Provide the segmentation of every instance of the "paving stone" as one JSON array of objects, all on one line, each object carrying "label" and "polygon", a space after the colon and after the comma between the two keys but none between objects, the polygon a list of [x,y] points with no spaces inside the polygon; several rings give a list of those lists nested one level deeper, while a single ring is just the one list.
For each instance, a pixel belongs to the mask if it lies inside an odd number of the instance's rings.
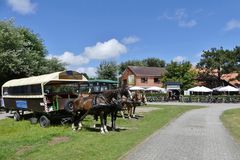
[{"label": "paving stone", "polygon": [[[240,108],[240,104],[199,104],[207,106],[207,108],[198,109],[189,111],[185,113],[166,127],[158,131],[145,141],[139,145],[125,156],[121,159],[130,160],[240,160],[240,144],[236,143],[232,137],[222,124],[219,117],[224,110],[235,108]],[[171,105],[171,103],[167,103]]]}]

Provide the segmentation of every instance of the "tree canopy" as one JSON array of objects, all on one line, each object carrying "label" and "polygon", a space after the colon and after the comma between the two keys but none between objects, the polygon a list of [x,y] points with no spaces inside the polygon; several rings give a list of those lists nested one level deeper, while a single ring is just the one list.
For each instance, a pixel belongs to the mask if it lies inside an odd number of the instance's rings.
[{"label": "tree canopy", "polygon": [[167,64],[166,68],[167,72],[163,78],[162,79],[163,82],[178,82],[182,83],[182,89],[186,90],[193,86],[194,83],[196,79],[197,74],[196,71],[192,70],[192,66],[190,62],[188,61],[184,62],[177,62],[171,61],[171,63]]},{"label": "tree canopy", "polygon": [[117,73],[118,67],[115,61],[102,61],[97,69],[97,75],[99,79],[104,79],[117,80]]},{"label": "tree canopy", "polygon": [[119,72],[120,74],[124,72],[123,71],[128,67],[126,66],[138,66],[153,67],[165,67],[165,61],[158,58],[146,58],[148,59],[138,60],[130,60],[123,62],[119,64]]},{"label": "tree canopy", "polygon": [[43,44],[43,41],[39,37],[39,36],[28,29],[24,27],[19,27],[15,26],[14,22],[10,20],[5,21],[0,21],[0,67],[1,65],[0,72],[1,77],[0,81],[0,85],[9,80],[19,78],[49,73],[57,71],[64,70],[65,69],[64,65],[59,60],[55,59],[46,59],[47,52],[46,48]]},{"label": "tree canopy", "polygon": [[232,50],[228,50],[224,49],[221,47],[220,49],[214,48],[202,52],[204,53],[201,55],[201,59],[199,63],[198,62],[197,67],[205,71],[199,74],[199,76],[203,78],[201,79],[207,79],[203,77],[215,74],[214,73],[214,72],[217,73],[217,80],[216,85],[222,84],[221,83],[221,75],[227,73],[239,72],[240,70],[240,47],[236,47]]}]

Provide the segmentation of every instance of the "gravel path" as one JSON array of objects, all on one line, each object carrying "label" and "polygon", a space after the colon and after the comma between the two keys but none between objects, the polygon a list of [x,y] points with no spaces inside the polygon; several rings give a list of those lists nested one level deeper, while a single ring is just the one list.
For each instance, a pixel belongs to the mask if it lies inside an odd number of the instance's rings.
[{"label": "gravel path", "polygon": [[[127,154],[121,159],[138,160],[240,160],[240,144],[237,144],[229,134],[222,124],[219,118],[223,111],[228,109],[235,108],[240,108],[240,104],[199,104],[202,105],[207,106],[207,108],[198,109],[189,111],[185,113],[174,121],[164,128],[160,130],[155,133],[142,143],[140,144],[134,149]],[[170,103],[163,103],[166,105],[173,105]]]}]

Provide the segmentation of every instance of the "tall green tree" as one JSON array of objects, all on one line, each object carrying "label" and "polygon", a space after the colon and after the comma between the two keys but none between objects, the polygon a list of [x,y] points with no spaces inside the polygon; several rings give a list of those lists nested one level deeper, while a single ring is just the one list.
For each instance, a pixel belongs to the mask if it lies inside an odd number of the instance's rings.
[{"label": "tall green tree", "polygon": [[222,74],[228,73],[239,72],[240,68],[239,66],[240,62],[240,48],[238,47],[236,47],[232,50],[226,50],[221,47],[220,49],[214,48],[211,49],[206,51],[203,51],[203,54],[201,55],[201,59],[199,63],[197,65],[198,68],[205,71],[206,72],[200,73],[200,77],[202,77],[202,79],[206,79],[203,77],[208,77],[214,73],[217,73],[217,79],[216,85],[221,85],[221,78]]},{"label": "tall green tree", "polygon": [[188,61],[184,62],[177,62],[171,61],[171,63],[167,64],[166,68],[167,72],[163,78],[162,79],[163,82],[178,82],[182,83],[182,89],[186,90],[192,87],[196,79],[197,74],[196,71],[192,70],[192,66],[190,62]]},{"label": "tall green tree", "polygon": [[49,59],[51,60],[46,59],[47,51],[44,45],[43,46],[43,41],[39,37],[39,36],[28,29],[24,27],[19,27],[15,26],[14,22],[10,20],[5,21],[0,21],[0,74],[1,76],[0,81],[0,85],[7,81],[11,79],[26,77],[34,75],[38,75],[66,69],[65,68],[64,65],[56,59]]},{"label": "tall green tree", "polygon": [[144,66],[151,67],[165,67],[165,61],[158,58],[157,58],[151,57],[153,58],[149,58],[145,59],[142,61]]},{"label": "tall green tree", "polygon": [[119,64],[119,74],[123,73],[125,69],[129,66],[144,66],[143,62],[140,60],[130,60],[123,62]]},{"label": "tall green tree", "polygon": [[97,77],[100,79],[106,79],[113,80],[117,80],[117,75],[118,67],[115,61],[102,61],[97,69]]},{"label": "tall green tree", "polygon": [[222,48],[218,49],[214,48],[211,49],[206,51],[203,51],[203,55],[202,53],[200,62],[197,65],[198,68],[201,68],[208,71],[209,72],[213,72],[214,69],[217,73],[217,76],[220,81],[221,75],[225,69],[226,68],[224,68],[227,63],[227,55],[229,51]]}]

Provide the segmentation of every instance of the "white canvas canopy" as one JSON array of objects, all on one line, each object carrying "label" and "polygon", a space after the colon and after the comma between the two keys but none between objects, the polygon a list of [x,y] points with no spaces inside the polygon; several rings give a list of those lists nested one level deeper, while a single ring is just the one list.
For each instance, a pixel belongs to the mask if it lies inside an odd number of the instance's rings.
[{"label": "white canvas canopy", "polygon": [[22,86],[27,85],[42,84],[44,85],[48,83],[54,81],[54,82],[63,81],[61,82],[66,81],[66,82],[75,81],[87,81],[87,79],[81,74],[75,71],[64,71],[60,72],[57,72],[43,75],[30,77],[27,78],[15,79],[8,81],[4,84],[3,85],[2,87]]},{"label": "white canvas canopy", "polygon": [[221,86],[214,88],[211,90],[217,91],[221,88],[223,87]]},{"label": "white canvas canopy", "polygon": [[210,92],[214,91],[204,86],[197,86],[189,89],[188,90],[188,91],[193,92]]},{"label": "white canvas canopy", "polygon": [[160,87],[154,86],[148,88],[145,90],[150,91],[158,91],[165,92],[165,89]]},{"label": "white canvas canopy", "polygon": [[129,90],[146,90],[144,88],[137,86],[132,86],[134,87],[130,87]]},{"label": "white canvas canopy", "polygon": [[240,90],[236,88],[228,85],[229,86],[222,87],[218,89],[218,91],[223,92],[237,92]]}]

